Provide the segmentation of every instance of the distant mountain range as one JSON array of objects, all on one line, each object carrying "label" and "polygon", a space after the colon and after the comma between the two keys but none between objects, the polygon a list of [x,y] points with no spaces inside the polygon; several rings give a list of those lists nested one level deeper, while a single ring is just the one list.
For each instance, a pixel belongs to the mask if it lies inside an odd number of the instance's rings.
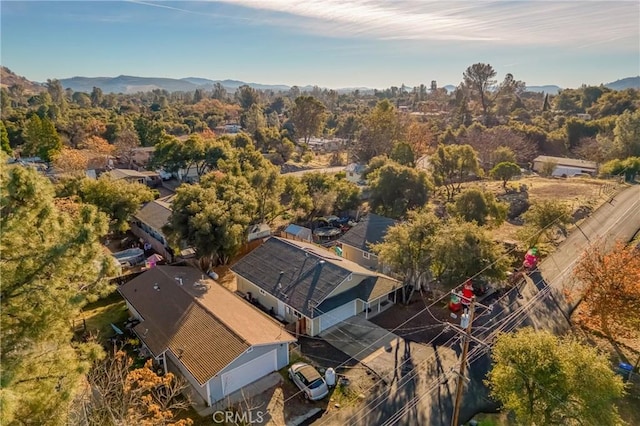
[{"label": "distant mountain range", "polygon": [[605,86],[613,90],[624,90],[630,88],[632,88],[640,90],[640,75],[635,77],[631,77],[620,79],[610,83],[606,84]]},{"label": "distant mountain range", "polygon": [[[166,90],[170,92],[181,91],[194,91],[198,89],[211,90],[216,83],[220,83],[228,92],[233,92],[244,84],[259,90],[270,90],[275,92],[291,90],[291,86],[282,84],[273,84],[247,83],[243,81],[227,79],[223,80],[214,80],[196,77],[189,77],[180,79],[130,76],[121,75],[117,77],[74,77],[59,80],[64,88],[70,88],[74,91],[90,93],[94,87],[99,87],[104,93],[133,93],[151,91],[157,89]],[[30,81],[23,77],[17,75],[5,67],[1,67],[2,73],[0,77],[0,82],[3,87],[8,87],[14,84],[19,83],[29,91],[34,92],[43,90],[43,84]],[[603,85],[614,90],[623,90],[629,88],[640,89],[640,76],[620,79]],[[527,91],[557,94],[561,87],[554,85],[545,85],[541,86],[527,86]],[[340,93],[348,93],[358,90],[364,94],[373,93],[374,89],[366,87],[350,87],[335,89]],[[302,91],[311,91],[314,86],[309,85],[298,88]],[[456,89],[456,85],[444,85],[445,89],[450,92]]]}]

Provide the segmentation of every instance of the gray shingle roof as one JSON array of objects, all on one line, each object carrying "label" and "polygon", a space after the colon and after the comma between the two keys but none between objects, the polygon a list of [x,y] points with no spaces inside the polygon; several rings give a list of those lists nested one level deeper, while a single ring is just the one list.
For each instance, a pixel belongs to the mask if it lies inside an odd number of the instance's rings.
[{"label": "gray shingle roof", "polygon": [[371,302],[401,287],[401,283],[384,276],[376,276],[374,277],[369,277],[364,280],[357,286],[335,296],[328,298],[315,308],[315,315],[320,315],[337,308],[354,299],[359,299],[364,301]]},{"label": "gray shingle roof", "polygon": [[243,258],[231,268],[233,271],[307,316],[312,316],[309,306],[310,301],[314,304],[320,303],[327,296],[343,281],[350,275],[352,263],[344,260],[345,267],[338,266],[331,253],[325,250],[326,255],[325,259],[322,249],[312,250],[307,250],[299,246],[300,243],[272,237]]},{"label": "gray shingle roof", "polygon": [[342,243],[365,251],[369,251],[369,244],[373,244],[381,242],[386,234],[388,228],[396,224],[396,220],[373,214],[369,214],[359,222],[342,236],[338,241]]},{"label": "gray shingle roof", "polygon": [[143,206],[134,216],[136,218],[140,221],[150,226],[158,231],[162,231],[162,227],[168,223],[171,214],[170,201],[164,201],[163,199],[159,199],[150,202]]}]

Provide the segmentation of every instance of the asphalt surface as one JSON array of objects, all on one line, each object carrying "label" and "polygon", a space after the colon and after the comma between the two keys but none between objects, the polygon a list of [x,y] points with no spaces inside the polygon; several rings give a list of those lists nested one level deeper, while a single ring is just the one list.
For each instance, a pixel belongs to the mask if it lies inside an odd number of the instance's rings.
[{"label": "asphalt surface", "polygon": [[291,172],[282,173],[285,175],[301,176],[305,174],[315,172],[320,173],[324,173],[329,174],[338,173],[345,170],[345,166],[335,166],[337,167],[317,168],[312,168]]},{"label": "asphalt surface", "polygon": [[[549,256],[539,265],[539,269],[529,274],[524,284],[491,304],[491,310],[479,308],[474,325],[474,336],[483,341],[491,341],[498,331],[508,332],[529,325],[563,334],[569,327],[568,317],[580,300],[576,297],[566,300],[565,292],[580,290],[579,284],[572,277],[573,268],[584,251],[593,243],[601,241],[609,248],[618,240],[629,242],[640,229],[640,185],[634,185],[623,190],[594,212],[575,229],[553,254]],[[460,351],[460,339],[454,338],[442,346],[433,346],[433,356],[419,363],[407,362],[412,368],[404,373],[402,378],[381,390],[367,395],[364,406],[351,407],[337,413],[321,417],[313,425],[446,425],[450,425],[456,384],[456,372]],[[460,419],[462,425],[479,412],[489,412],[497,409],[497,404],[488,398],[486,389],[482,381],[490,367],[489,346],[474,342],[470,346],[466,389],[463,398]]]}]

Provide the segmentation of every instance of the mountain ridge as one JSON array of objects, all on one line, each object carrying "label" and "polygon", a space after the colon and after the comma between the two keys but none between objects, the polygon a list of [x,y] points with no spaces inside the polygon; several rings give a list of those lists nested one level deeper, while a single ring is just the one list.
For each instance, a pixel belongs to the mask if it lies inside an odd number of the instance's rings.
[{"label": "mountain ridge", "polygon": [[[58,79],[64,88],[70,88],[75,91],[90,93],[94,87],[99,87],[104,93],[132,93],[149,91],[157,89],[173,92],[178,91],[194,91],[198,89],[211,90],[216,83],[220,83],[228,91],[233,92],[245,84],[257,90],[288,91],[293,87],[285,84],[273,84],[251,83],[232,79],[216,80],[199,77],[187,77],[179,79],[164,77],[145,77],[120,75],[116,77],[94,77],[76,76],[69,78]],[[14,73],[3,65],[1,79],[2,86],[7,87],[18,82],[33,92],[44,90],[44,84],[31,81]],[[624,78],[602,85],[613,90],[623,90],[629,88],[640,89],[640,76]],[[557,94],[562,88],[556,85],[536,85],[526,87],[527,91]],[[334,89],[340,93],[347,93],[357,90],[363,93],[372,93],[377,89],[365,87],[347,87]],[[310,85],[297,87],[304,92],[312,91],[315,86]],[[442,87],[449,91],[455,90],[456,86],[449,84]]]}]

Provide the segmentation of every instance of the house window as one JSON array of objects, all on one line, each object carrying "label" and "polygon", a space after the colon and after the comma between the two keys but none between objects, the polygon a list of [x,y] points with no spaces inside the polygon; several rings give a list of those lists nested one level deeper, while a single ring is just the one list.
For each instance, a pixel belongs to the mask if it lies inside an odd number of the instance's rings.
[{"label": "house window", "polygon": [[291,310],[289,306],[287,304],[285,307],[285,312],[286,314],[290,314]]},{"label": "house window", "polygon": [[260,288],[259,293],[262,295],[266,295],[266,294],[265,290],[261,289]]},{"label": "house window", "polygon": [[300,317],[302,316],[300,312],[294,311],[294,316],[298,318],[302,318]]},{"label": "house window", "polygon": [[363,258],[368,259],[370,259],[370,253],[368,252],[364,252],[363,250]]}]

